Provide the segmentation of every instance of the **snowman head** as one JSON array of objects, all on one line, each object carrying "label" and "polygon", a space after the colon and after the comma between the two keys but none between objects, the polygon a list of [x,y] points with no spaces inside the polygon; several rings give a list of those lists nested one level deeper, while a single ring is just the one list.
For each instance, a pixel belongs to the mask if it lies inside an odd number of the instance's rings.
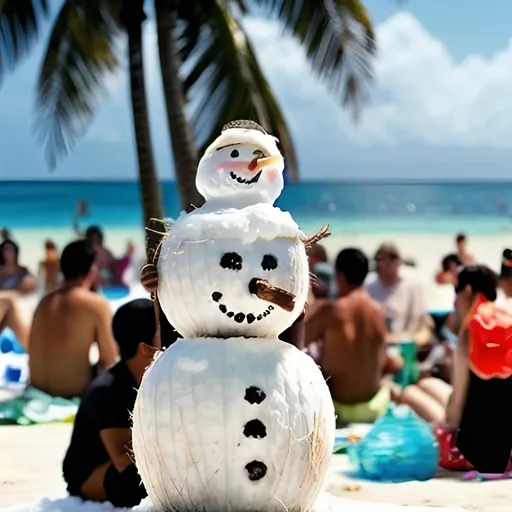
[{"label": "snowman head", "polygon": [[251,121],[235,121],[226,125],[221,134],[207,149],[198,166],[196,181],[196,185],[199,192],[206,200],[226,200],[230,206],[245,206],[249,204],[264,203],[273,204],[283,189],[284,160],[277,146],[277,139],[264,131],[258,124]]},{"label": "snowman head", "polygon": [[[275,338],[289,327],[303,311],[309,287],[308,263],[301,232],[288,214],[279,211],[280,223],[271,222],[272,212],[219,213],[189,215],[178,220],[163,243],[158,263],[158,295],[160,304],[168,320],[182,336],[187,338],[204,337],[248,337]],[[278,210],[269,206],[267,210]]]}]

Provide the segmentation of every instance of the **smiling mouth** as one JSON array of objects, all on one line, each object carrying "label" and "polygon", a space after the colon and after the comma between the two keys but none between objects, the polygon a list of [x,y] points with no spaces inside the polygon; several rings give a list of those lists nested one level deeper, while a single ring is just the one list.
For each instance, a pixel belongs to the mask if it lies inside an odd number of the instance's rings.
[{"label": "smiling mouth", "polygon": [[261,176],[262,172],[261,169],[252,179],[248,180],[246,179],[236,175],[233,171],[230,172],[230,176],[231,178],[239,183],[244,184],[249,184],[247,185],[253,184],[258,182]]},{"label": "smiling mouth", "polygon": [[264,318],[271,314],[271,312],[275,309],[273,305],[269,305],[265,311],[260,314],[256,315],[252,313],[247,314],[240,312],[236,313],[230,310],[222,303],[220,301],[222,297],[222,293],[216,291],[212,295],[212,300],[219,304],[219,310],[229,318],[230,318],[237,323],[242,324],[245,320],[248,324],[252,324],[255,321],[260,321]]}]

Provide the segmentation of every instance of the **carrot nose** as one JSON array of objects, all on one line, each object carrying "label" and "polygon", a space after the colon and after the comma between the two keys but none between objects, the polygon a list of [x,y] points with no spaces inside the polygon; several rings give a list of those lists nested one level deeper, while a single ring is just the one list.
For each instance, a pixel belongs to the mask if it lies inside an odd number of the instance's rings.
[{"label": "carrot nose", "polygon": [[258,171],[267,166],[279,163],[281,156],[270,156],[272,157],[256,158],[249,163],[248,168],[251,171]]}]

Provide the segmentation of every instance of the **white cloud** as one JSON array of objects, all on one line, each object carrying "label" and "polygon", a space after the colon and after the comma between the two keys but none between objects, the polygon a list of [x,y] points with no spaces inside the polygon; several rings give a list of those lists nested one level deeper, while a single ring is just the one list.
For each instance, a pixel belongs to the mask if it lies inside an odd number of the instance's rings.
[{"label": "white cloud", "polygon": [[[282,98],[287,95],[303,101],[304,108],[318,113],[316,124],[321,125],[329,117],[329,126],[335,125],[342,135],[356,143],[367,145],[403,145],[408,143],[441,146],[474,146],[512,148],[512,41],[502,50],[487,58],[477,54],[470,55],[460,62],[456,61],[442,42],[429,34],[417,19],[408,12],[399,12],[377,28],[379,54],[376,65],[377,80],[373,88],[372,101],[365,109],[360,123],[356,126],[351,123],[348,113],[336,107],[336,102],[318,83],[311,73],[303,53],[296,42],[288,37],[283,37],[279,24],[258,19],[248,19],[245,24],[268,77]],[[289,117],[298,119],[294,112],[289,112]]]}]

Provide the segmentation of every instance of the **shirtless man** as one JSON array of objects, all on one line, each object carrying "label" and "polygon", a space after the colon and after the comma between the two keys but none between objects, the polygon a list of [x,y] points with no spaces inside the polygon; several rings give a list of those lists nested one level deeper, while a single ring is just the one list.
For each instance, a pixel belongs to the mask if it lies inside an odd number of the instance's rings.
[{"label": "shirtless man", "polygon": [[111,331],[112,314],[108,302],[101,296],[91,290],[97,271],[94,262],[94,254],[85,239],[70,243],[62,252],[60,265],[64,280],[63,285],[43,298],[35,311],[28,345],[31,385],[54,396],[73,397],[81,396],[95,375],[97,370],[90,364],[89,353],[92,344],[97,342],[99,350],[99,369],[104,369],[115,363],[118,357],[118,350]]},{"label": "shirtless man", "polygon": [[337,424],[341,425],[352,422],[372,422],[386,410],[390,399],[389,389],[381,383],[386,363],[386,342],[387,330],[384,314],[379,304],[370,297],[363,286],[369,270],[368,258],[358,249],[349,248],[341,251],[336,260],[335,266],[339,297],[336,301],[318,300],[306,311],[306,343],[323,338],[324,346],[321,367],[327,377],[337,416]]}]

